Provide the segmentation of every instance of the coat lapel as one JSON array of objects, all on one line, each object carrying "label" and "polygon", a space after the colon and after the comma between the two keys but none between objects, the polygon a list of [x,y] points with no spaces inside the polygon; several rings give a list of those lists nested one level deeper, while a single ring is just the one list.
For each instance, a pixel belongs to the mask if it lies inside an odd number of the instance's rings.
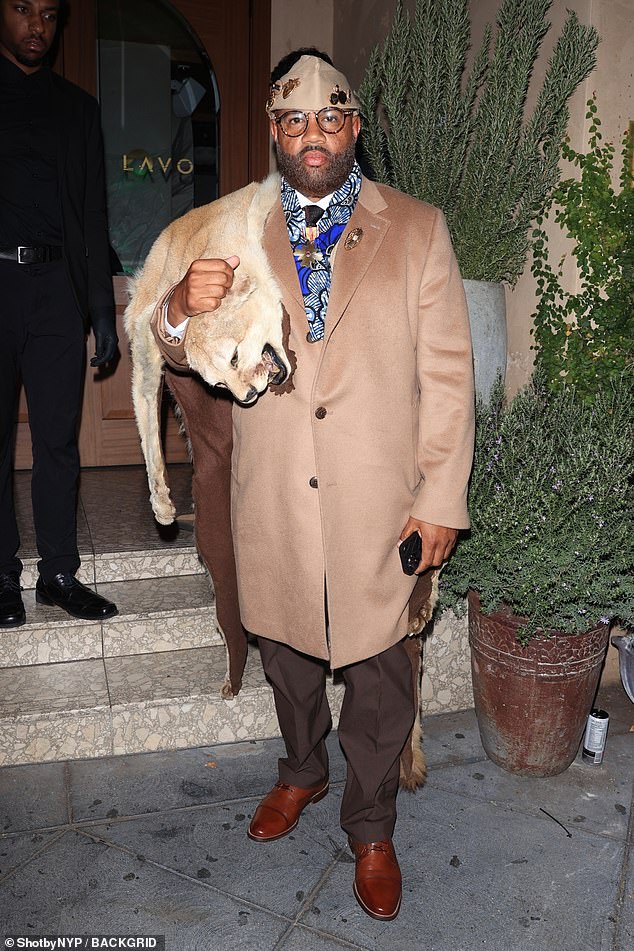
[{"label": "coat lapel", "polygon": [[296,268],[289,240],[281,202],[277,199],[266,222],[263,241],[264,249],[275,276],[279,283],[286,303],[291,297],[300,309],[301,314],[305,315],[304,304]]},{"label": "coat lapel", "polygon": [[[328,339],[344,314],[358,286],[372,264],[389,229],[391,222],[377,213],[387,207],[379,191],[374,183],[364,178],[357,205],[349,222],[337,245],[331,288],[326,319],[326,338]],[[355,231],[357,232],[346,245],[347,238]]]}]

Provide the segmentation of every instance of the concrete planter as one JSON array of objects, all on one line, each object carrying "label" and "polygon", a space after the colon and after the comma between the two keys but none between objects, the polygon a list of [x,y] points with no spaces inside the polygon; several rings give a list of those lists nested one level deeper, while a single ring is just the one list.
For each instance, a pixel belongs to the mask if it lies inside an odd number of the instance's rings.
[{"label": "concrete planter", "polygon": [[619,650],[619,669],[622,684],[630,700],[634,703],[634,634],[625,634],[623,635],[614,635],[611,639],[611,643]]},{"label": "concrete planter", "polygon": [[505,295],[503,284],[487,282],[466,280],[463,282],[468,305],[473,347],[476,394],[487,402],[492,387],[498,375],[505,377],[507,358],[507,339]]}]

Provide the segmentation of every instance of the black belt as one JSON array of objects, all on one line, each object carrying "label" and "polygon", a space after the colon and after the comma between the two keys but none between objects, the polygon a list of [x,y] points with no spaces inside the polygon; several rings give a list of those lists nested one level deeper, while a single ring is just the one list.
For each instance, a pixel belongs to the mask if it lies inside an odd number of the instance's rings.
[{"label": "black belt", "polygon": [[59,260],[63,257],[63,248],[60,246],[40,245],[42,246],[21,246],[10,248],[0,248],[0,259],[13,261],[19,264],[38,264],[47,263],[52,261]]}]

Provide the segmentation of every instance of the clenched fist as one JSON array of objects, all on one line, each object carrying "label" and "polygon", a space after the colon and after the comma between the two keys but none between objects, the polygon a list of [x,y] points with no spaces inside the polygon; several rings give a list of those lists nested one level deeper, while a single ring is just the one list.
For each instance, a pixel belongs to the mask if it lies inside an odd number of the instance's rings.
[{"label": "clenched fist", "polygon": [[192,262],[186,274],[176,287],[169,302],[167,318],[170,325],[176,327],[189,317],[205,312],[213,312],[218,308],[233,282],[234,270],[239,266],[240,258],[234,255],[224,259],[199,259]]}]

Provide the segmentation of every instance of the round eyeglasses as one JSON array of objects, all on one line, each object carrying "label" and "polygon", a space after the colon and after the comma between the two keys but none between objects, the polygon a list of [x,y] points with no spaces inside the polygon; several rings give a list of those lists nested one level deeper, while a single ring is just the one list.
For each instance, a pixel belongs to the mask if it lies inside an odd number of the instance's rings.
[{"label": "round eyeglasses", "polygon": [[334,135],[343,129],[347,116],[357,114],[357,110],[342,110],[338,108],[327,107],[317,111],[288,111],[277,117],[275,121],[285,135],[291,137],[297,137],[303,134],[307,129],[310,115],[314,115],[319,127],[323,132]]}]

